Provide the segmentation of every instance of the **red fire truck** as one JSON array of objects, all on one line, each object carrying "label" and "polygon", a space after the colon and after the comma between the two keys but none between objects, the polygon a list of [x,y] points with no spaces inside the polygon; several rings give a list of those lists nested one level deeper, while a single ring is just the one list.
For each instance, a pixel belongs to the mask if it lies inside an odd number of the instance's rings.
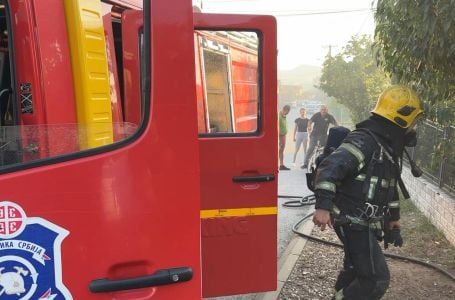
[{"label": "red fire truck", "polygon": [[265,16],[209,14],[193,12],[190,0],[13,0],[0,0],[0,299],[192,299],[272,290],[276,288],[277,155],[276,86],[276,24],[273,17]]}]

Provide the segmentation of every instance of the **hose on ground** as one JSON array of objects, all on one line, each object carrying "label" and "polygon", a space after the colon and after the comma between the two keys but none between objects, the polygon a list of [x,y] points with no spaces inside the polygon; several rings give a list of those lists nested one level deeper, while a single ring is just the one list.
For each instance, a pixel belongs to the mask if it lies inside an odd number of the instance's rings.
[{"label": "hose on ground", "polygon": [[[434,269],[435,270],[446,276],[455,282],[455,276],[446,270],[434,264],[417,258],[405,256],[389,253],[384,253],[384,256],[395,259],[397,259],[417,264]],[[314,194],[307,196],[303,197],[299,196],[279,195],[278,194],[278,198],[295,199],[301,198],[298,200],[289,200],[282,204],[282,206],[295,208],[296,207],[301,207],[314,204],[315,202],[315,198]],[[332,246],[340,248],[343,248],[343,245],[335,242],[327,241],[311,235],[308,235],[298,231],[299,228],[302,223],[313,215],[312,212],[301,219],[293,226],[292,231],[299,236],[307,239],[313,241]]]},{"label": "hose on ground", "polygon": [[314,204],[316,199],[314,195],[314,194],[311,195],[303,197],[289,196],[283,196],[280,198],[301,198],[298,200],[290,200],[283,203],[282,206],[287,207],[300,207],[308,205],[312,205]]}]

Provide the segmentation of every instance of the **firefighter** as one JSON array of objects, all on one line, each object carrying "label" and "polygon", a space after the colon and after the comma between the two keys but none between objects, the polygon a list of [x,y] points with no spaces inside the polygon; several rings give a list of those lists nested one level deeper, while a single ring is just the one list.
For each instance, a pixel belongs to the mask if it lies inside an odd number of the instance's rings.
[{"label": "firefighter", "polygon": [[416,140],[415,127],[423,112],[422,105],[416,94],[405,86],[395,85],[386,89],[379,97],[371,116],[357,125],[355,130],[348,134],[341,145],[320,163],[316,171],[315,188],[316,203],[313,221],[322,231],[328,226],[333,226],[344,247],[344,266],[338,277],[335,287],[336,293],[333,299],[380,299],[385,293],[389,285],[390,275],[385,259],[378,242],[384,240],[385,249],[389,244],[401,247],[403,242],[400,233],[400,219],[398,186],[405,197],[409,197],[400,176],[402,156],[406,146],[415,146]]}]

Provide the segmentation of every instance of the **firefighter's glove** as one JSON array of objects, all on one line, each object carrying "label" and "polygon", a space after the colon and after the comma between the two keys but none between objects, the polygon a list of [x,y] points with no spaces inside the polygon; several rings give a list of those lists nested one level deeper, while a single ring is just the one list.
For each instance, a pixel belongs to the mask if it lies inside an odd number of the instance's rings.
[{"label": "firefighter's glove", "polygon": [[399,228],[394,228],[387,230],[384,234],[384,248],[387,249],[389,244],[393,244],[396,247],[402,247],[403,243],[403,240]]}]

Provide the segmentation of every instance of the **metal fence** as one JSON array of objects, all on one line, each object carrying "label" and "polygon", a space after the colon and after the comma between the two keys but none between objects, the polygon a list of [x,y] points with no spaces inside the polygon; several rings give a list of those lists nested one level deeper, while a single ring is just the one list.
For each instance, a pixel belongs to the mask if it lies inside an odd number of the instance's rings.
[{"label": "metal fence", "polygon": [[440,187],[445,189],[452,194],[455,194],[455,127],[451,126],[442,126],[426,121],[418,128],[418,143],[416,147],[411,150],[411,156],[424,172],[424,174]]}]

